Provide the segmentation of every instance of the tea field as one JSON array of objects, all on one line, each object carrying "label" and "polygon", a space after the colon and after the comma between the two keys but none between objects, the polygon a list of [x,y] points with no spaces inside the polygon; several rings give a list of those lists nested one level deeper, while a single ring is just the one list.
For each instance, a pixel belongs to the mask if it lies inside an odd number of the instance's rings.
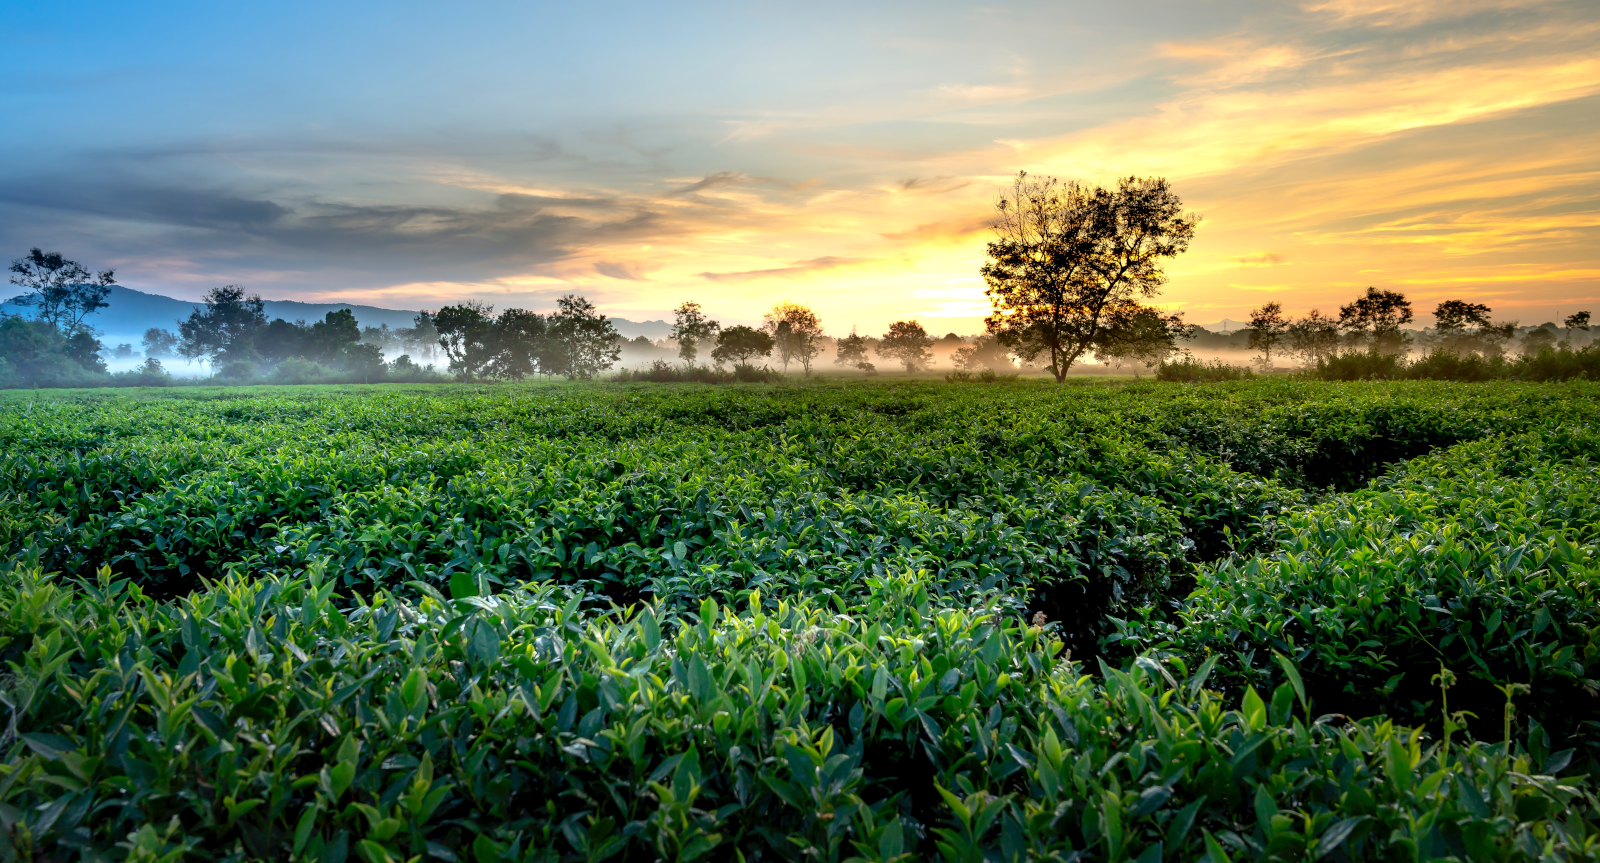
[{"label": "tea field", "polygon": [[0,860],[745,861],[1591,860],[1600,852],[1600,450],[1600,384],[1260,381],[1214,384],[965,385],[923,381],[751,385],[553,384],[0,393]]}]

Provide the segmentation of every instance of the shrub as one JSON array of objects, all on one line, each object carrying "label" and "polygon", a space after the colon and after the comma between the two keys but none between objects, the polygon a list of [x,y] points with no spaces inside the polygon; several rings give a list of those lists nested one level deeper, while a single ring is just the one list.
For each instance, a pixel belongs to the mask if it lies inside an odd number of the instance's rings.
[{"label": "shrub", "polygon": [[317,362],[301,357],[291,357],[279,363],[268,378],[274,384],[305,384],[325,382],[330,376],[330,371]]},{"label": "shrub", "polygon": [[315,568],[291,578],[224,579],[206,593],[158,604],[104,570],[92,583],[59,583],[27,569],[0,578],[0,634],[17,672],[7,692],[16,734],[0,789],[7,827],[1,852],[22,860],[73,852],[92,858],[127,849],[131,858],[571,860],[621,858],[866,859],[1224,859],[1379,858],[1397,846],[1430,859],[1572,859],[1582,854],[1597,808],[1583,778],[1551,779],[1564,765],[1538,739],[1526,750],[1471,743],[1425,747],[1419,733],[1384,722],[1313,723],[1293,680],[1263,698],[1248,690],[1232,711],[1206,685],[1208,668],[1144,659],[1127,673],[1102,667],[1099,682],[1064,657],[1048,633],[980,606],[939,608],[916,577],[883,577],[848,615],[823,602],[770,603],[754,593],[743,610],[708,601],[686,616],[583,614],[581,598],[541,585],[483,598],[469,577],[412,605],[384,593],[348,608],[332,601],[334,585]]},{"label": "shrub", "polygon": [[1244,380],[1255,377],[1249,368],[1229,365],[1218,358],[1208,362],[1195,359],[1193,356],[1185,356],[1176,361],[1170,362],[1164,361],[1158,364],[1155,371],[1155,378],[1160,381],[1186,383]]},{"label": "shrub", "polygon": [[1474,382],[1506,378],[1510,373],[1509,364],[1501,357],[1487,358],[1475,353],[1460,354],[1448,351],[1434,351],[1405,366],[1404,376],[1413,379],[1449,380]]},{"label": "shrub", "polygon": [[1018,373],[1002,374],[998,373],[991,369],[983,369],[977,372],[966,370],[956,370],[945,375],[945,381],[952,383],[1014,383],[1018,377]]},{"label": "shrub", "polygon": [[1331,381],[1390,380],[1405,377],[1405,364],[1403,355],[1376,352],[1350,351],[1345,353],[1318,359],[1316,368],[1308,370],[1311,377]]},{"label": "shrub", "polygon": [[1518,379],[1532,381],[1551,381],[1575,379],[1600,380],[1600,343],[1592,343],[1583,349],[1573,350],[1567,347],[1553,348],[1546,346],[1534,353],[1523,357],[1513,367],[1513,373]]},{"label": "shrub", "polygon": [[1197,591],[1184,602],[1178,627],[1134,627],[1141,645],[1163,640],[1187,659],[1217,656],[1233,686],[1266,685],[1277,672],[1274,653],[1294,657],[1319,712],[1359,715],[1385,714],[1405,723],[1442,722],[1439,688],[1429,682],[1446,667],[1457,677],[1450,705],[1477,714],[1467,722],[1479,739],[1499,739],[1509,684],[1530,688],[1514,702],[1562,742],[1600,756],[1600,731],[1589,703],[1600,691],[1600,473],[1600,438],[1590,431],[1479,441],[1413,462],[1368,490],[1284,518],[1276,551],[1224,562],[1199,574]]}]

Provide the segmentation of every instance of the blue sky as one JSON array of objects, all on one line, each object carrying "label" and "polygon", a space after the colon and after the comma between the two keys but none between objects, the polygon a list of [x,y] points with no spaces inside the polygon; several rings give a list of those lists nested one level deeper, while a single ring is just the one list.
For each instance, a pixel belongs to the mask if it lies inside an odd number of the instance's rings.
[{"label": "blue sky", "polygon": [[37,244],[119,272],[123,284],[187,298],[236,281],[272,298],[340,299],[400,307],[433,307],[469,296],[536,309],[573,290],[626,317],[654,317],[691,298],[728,321],[752,320],[778,299],[810,301],[838,331],[916,315],[937,330],[975,331],[982,312],[982,227],[997,189],[1018,169],[1103,182],[1124,174],[1163,174],[1206,219],[1192,253],[1174,264],[1165,302],[1196,320],[1237,319],[1264,299],[1327,309],[1372,283],[1408,291],[1427,309],[1438,299],[1474,296],[1529,322],[1600,301],[1600,164],[1600,8],[1591,3],[1370,0],[1203,2],[964,5],[927,3],[463,4],[0,4],[0,101],[9,129],[0,139],[0,242],[16,255]]}]

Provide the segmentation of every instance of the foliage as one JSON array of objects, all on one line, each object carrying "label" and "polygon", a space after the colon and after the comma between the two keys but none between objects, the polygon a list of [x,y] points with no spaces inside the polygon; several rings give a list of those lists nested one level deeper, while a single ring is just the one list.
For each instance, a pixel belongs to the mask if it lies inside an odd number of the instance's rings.
[{"label": "foliage", "polygon": [[721,331],[717,338],[717,345],[712,354],[713,360],[718,363],[730,362],[739,365],[748,365],[757,357],[771,356],[775,343],[773,337],[766,332],[742,325],[737,325]]},{"label": "foliage", "polygon": [[835,365],[857,368],[867,361],[869,342],[867,338],[858,334],[852,329],[851,335],[837,340],[835,356]]},{"label": "foliage", "polygon": [[1364,347],[1374,355],[1403,354],[1409,342],[1409,336],[1400,329],[1402,325],[1411,321],[1413,316],[1410,302],[1401,293],[1369,287],[1366,294],[1340,309],[1339,327],[1346,331],[1352,345]]},{"label": "foliage", "polygon": [[876,348],[878,356],[892,359],[902,364],[908,373],[916,372],[931,361],[932,357],[928,349],[935,343],[919,322],[913,320],[892,322],[889,330],[882,338]]},{"label": "foliage", "polygon": [[781,374],[768,368],[759,368],[743,363],[737,364],[730,370],[700,366],[677,366],[663,360],[655,360],[648,369],[633,370],[627,369],[620,370],[611,380],[620,383],[642,382],[661,383],[701,383],[718,384],[740,382],[752,382],[771,383],[783,379]]},{"label": "foliage", "polygon": [[810,375],[812,362],[822,349],[820,342],[823,332],[819,316],[806,305],[785,301],[777,304],[763,318],[763,331],[772,336],[778,357],[786,372],[791,361],[800,362],[806,377]]},{"label": "foliage", "polygon": [[292,577],[224,580],[205,593],[162,605],[106,571],[86,583],[64,584],[23,569],[0,581],[0,638],[16,645],[10,700],[20,722],[0,791],[12,859],[52,849],[208,858],[405,860],[424,856],[473,860],[700,859],[738,849],[743,859],[1073,859],[1222,859],[1228,852],[1259,859],[1364,858],[1392,850],[1483,859],[1568,859],[1589,853],[1596,800],[1582,779],[1556,780],[1560,757],[1475,743],[1438,747],[1391,723],[1314,724],[1292,684],[1227,702],[1204,686],[1211,667],[1146,661],[1125,672],[1101,665],[1099,683],[1063,656],[1060,643],[989,604],[941,606],[918,577],[877,577],[849,615],[825,602],[705,601],[692,613],[584,614],[580,597],[537,586],[484,597],[470,579],[411,603],[383,593],[347,609],[333,602],[333,583],[315,565]]},{"label": "foliage", "polygon": [[1205,386],[887,383],[838,380],[739,387],[484,385],[7,394],[0,397],[0,575],[0,690],[9,729],[0,726],[0,855],[18,859],[590,860],[704,859],[789,860],[1592,859],[1597,849],[1591,764],[1600,510],[1595,384],[1237,381]]},{"label": "foliage", "polygon": [[702,312],[700,304],[693,302],[684,302],[674,313],[674,324],[668,338],[676,340],[679,346],[679,354],[686,366],[692,366],[698,355],[699,342],[712,340],[721,328],[718,322],[710,319]]},{"label": "foliage", "polygon": [[1468,354],[1480,354],[1486,357],[1498,357],[1503,351],[1503,346],[1512,336],[1516,325],[1509,323],[1494,323],[1488,318],[1492,310],[1487,305],[1457,300],[1448,300],[1439,304],[1433,313],[1436,321],[1433,341],[1436,353],[1463,355]]},{"label": "foliage", "polygon": [[1154,296],[1166,280],[1160,261],[1186,251],[1199,218],[1183,212],[1181,202],[1164,179],[1125,178],[1113,190],[1047,178],[1030,180],[1024,171],[1017,176],[1011,194],[997,202],[996,239],[989,243],[982,272],[993,309],[985,326],[1025,363],[1046,354],[1050,370],[1060,384],[1076,359],[1100,344],[1108,311],[1133,319],[1143,310],[1138,301]]},{"label": "foliage", "polygon": [[1157,380],[1167,382],[1188,383],[1244,380],[1254,376],[1250,369],[1230,365],[1219,359],[1208,361],[1202,361],[1190,356],[1185,356],[1176,361],[1159,363],[1154,373]]},{"label": "foliage", "polygon": [[34,319],[54,327],[69,337],[88,330],[82,319],[108,305],[106,299],[115,280],[113,270],[106,270],[96,274],[77,262],[66,258],[59,252],[45,252],[35,246],[23,257],[13,260],[9,267],[11,283],[21,288],[24,292],[8,301],[17,306],[37,308]]},{"label": "foliage", "polygon": [[1249,347],[1261,351],[1261,364],[1264,371],[1270,371],[1272,367],[1272,353],[1288,338],[1291,321],[1284,315],[1281,302],[1269,302],[1251,312],[1250,320]]},{"label": "foliage", "polygon": [[1357,350],[1337,354],[1318,360],[1315,368],[1308,372],[1318,379],[1332,381],[1390,380],[1404,377],[1405,359],[1401,354]]}]

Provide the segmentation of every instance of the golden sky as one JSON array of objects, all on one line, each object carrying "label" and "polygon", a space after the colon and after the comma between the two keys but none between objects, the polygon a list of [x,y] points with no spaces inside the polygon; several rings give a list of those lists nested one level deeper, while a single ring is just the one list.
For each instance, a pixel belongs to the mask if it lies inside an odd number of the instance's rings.
[{"label": "golden sky", "polygon": [[[1314,0],[1302,4],[1209,2],[1039,6],[700,4],[678,16],[573,11],[504,21],[408,19],[329,60],[311,36],[287,36],[253,67],[195,47],[258,22],[213,19],[168,36],[183,64],[111,64],[78,77],[35,75],[1,98],[25,102],[51,95],[128,118],[99,140],[12,142],[0,188],[0,237],[18,250],[40,243],[119,270],[129,286],[190,298],[214,284],[241,282],[271,298],[344,299],[401,308],[435,307],[467,297],[541,310],[572,291],[627,319],[659,318],[687,299],[727,322],[752,322],[779,299],[811,303],[832,332],[879,332],[892,320],[915,316],[935,331],[977,332],[987,307],[978,273],[994,198],[1017,170],[1106,183],[1121,175],[1164,175],[1203,221],[1192,251],[1172,263],[1163,303],[1200,323],[1242,318],[1263,301],[1331,311],[1370,284],[1406,292],[1423,312],[1442,299],[1472,298],[1529,324],[1600,304],[1600,4],[1457,0]],[[35,55],[67,64],[47,24],[37,24]],[[469,47],[437,48],[490,30],[506,34]],[[597,42],[609,20],[623,29]]]}]

